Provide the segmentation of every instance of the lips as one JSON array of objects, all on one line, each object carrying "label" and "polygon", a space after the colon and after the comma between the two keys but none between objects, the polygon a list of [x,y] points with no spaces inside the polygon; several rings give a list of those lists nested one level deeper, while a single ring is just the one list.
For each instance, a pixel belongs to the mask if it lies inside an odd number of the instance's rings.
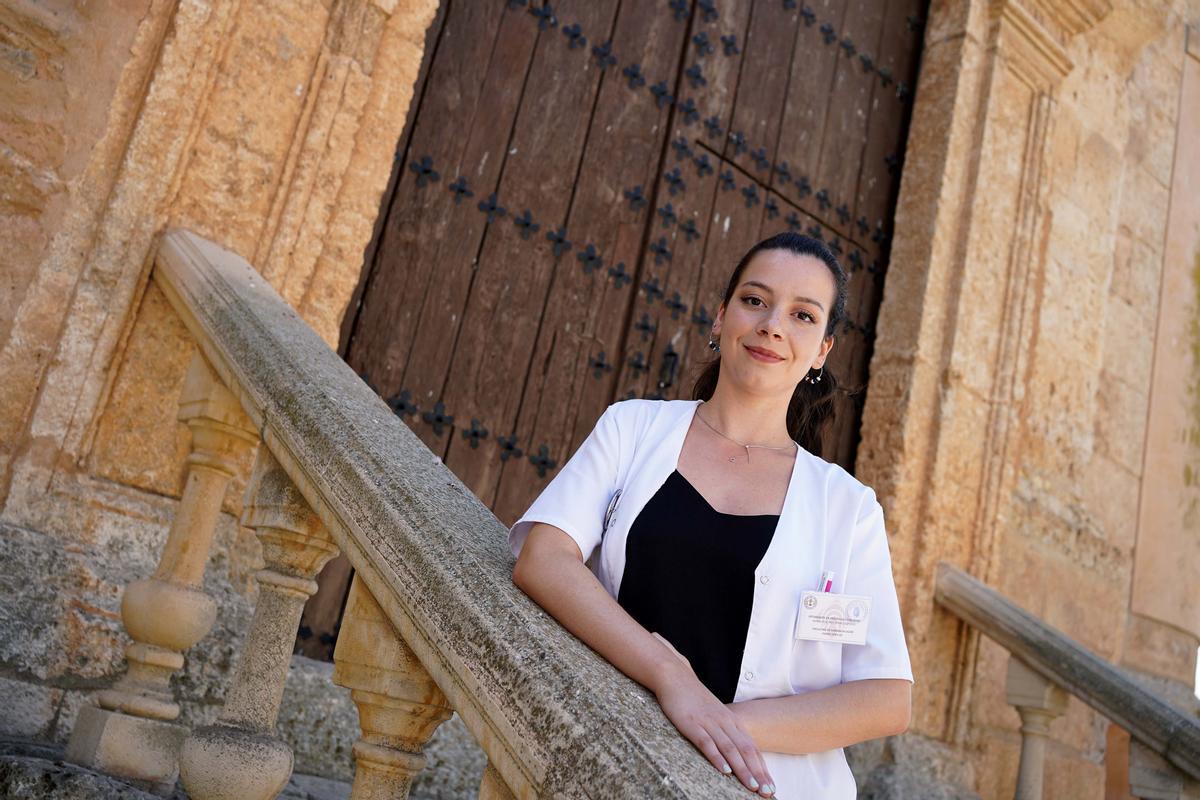
[{"label": "lips", "polygon": [[775,363],[783,360],[781,357],[766,349],[749,346],[744,346],[749,353],[758,360],[766,362]]}]

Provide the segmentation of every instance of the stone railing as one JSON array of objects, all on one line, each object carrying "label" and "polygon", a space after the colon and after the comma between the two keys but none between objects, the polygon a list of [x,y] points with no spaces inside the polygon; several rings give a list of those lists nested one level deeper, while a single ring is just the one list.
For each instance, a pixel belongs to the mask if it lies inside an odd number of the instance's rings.
[{"label": "stone railing", "polygon": [[[302,606],[315,589],[316,572],[340,550],[357,570],[335,651],[334,681],[351,690],[363,733],[355,745],[354,799],[403,797],[424,763],[422,748],[438,725],[456,711],[489,758],[478,795],[483,798],[584,797],[745,797],[739,785],[717,773],[665,719],[653,698],[555,623],[513,586],[504,528],[490,511],[457,479],[244,260],[185,230],[164,234],[152,275],[198,344],[183,387],[178,416],[193,431],[185,488],[154,576],[126,587],[121,616],[133,643],[126,649],[127,673],[79,714],[68,748],[69,760],[165,791],[179,778],[192,798],[270,798],[282,790],[292,770],[292,753],[274,732]],[[222,499],[240,454],[257,445],[257,457],[240,522],[256,531],[265,560],[254,617],[216,725],[190,731],[179,725],[170,682],[189,648],[210,632],[217,608],[200,587]]]},{"label": "stone railing", "polygon": [[1010,652],[1006,685],[1007,699],[1020,714],[1022,742],[1016,793],[1017,800],[1040,800],[1043,795],[1044,754],[1051,721],[1065,712],[1069,693],[1130,733],[1129,779],[1131,795],[1146,800],[1200,799],[1200,723],[1137,684],[1114,666],[961,570],[945,563],[939,565],[935,594],[938,603]]}]

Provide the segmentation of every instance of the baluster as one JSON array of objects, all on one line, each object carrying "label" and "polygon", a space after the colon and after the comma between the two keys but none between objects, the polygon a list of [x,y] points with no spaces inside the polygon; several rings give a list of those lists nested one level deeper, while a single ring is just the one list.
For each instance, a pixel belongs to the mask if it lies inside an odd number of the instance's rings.
[{"label": "baluster", "polygon": [[200,589],[223,498],[243,453],[258,442],[257,432],[238,404],[197,351],[186,372],[177,418],[189,426],[192,438],[184,490],[153,578],[129,584],[123,595],[121,607],[123,625],[133,641],[126,649],[127,672],[113,687],[97,694],[98,706],[84,706],[77,719],[66,752],[67,759],[94,769],[168,790],[175,784],[179,748],[187,729],[171,722],[181,713],[170,686],[171,675],[183,667],[183,653],[209,632],[215,620],[215,602]]},{"label": "baluster", "polygon": [[1200,800],[1200,781],[1193,779],[1172,765],[1156,752],[1136,740],[1131,739],[1129,745],[1129,770],[1130,794],[1139,800]]},{"label": "baluster", "polygon": [[338,552],[323,526],[282,468],[265,448],[260,448],[251,482],[247,489],[242,524],[254,528],[262,546],[265,567],[256,574],[259,594],[250,628],[240,653],[238,665],[217,723],[194,731],[184,742],[180,756],[180,778],[193,800],[256,800],[276,797],[291,776],[293,760],[291,749],[275,735],[275,727],[290,665],[298,625],[305,601],[318,589],[314,578],[324,564]]},{"label": "baluster", "polygon": [[477,800],[516,800],[515,796],[496,769],[489,761],[483,774]]},{"label": "baluster", "polygon": [[1041,800],[1043,793],[1045,747],[1049,734],[1049,724],[1066,711],[1068,696],[1065,691],[1028,667],[1010,654],[1006,682],[1006,701],[1016,708],[1022,723],[1021,728],[1022,742],[1015,800]]},{"label": "baluster", "polygon": [[445,697],[414,654],[398,635],[370,592],[356,574],[348,597],[334,654],[334,682],[351,690],[351,696],[358,709],[362,736],[353,746],[356,767],[351,799],[356,800],[378,800],[407,797],[414,778],[425,766],[424,746],[437,727],[453,713]]}]

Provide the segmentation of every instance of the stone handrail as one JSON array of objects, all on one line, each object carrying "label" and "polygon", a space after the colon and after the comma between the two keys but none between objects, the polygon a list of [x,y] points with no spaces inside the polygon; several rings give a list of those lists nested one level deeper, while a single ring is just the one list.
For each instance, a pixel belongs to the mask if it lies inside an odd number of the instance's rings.
[{"label": "stone handrail", "polygon": [[[152,275],[194,338],[204,361],[238,404],[263,444],[255,480],[269,485],[281,469],[365,585],[367,625],[375,604],[435,684],[435,700],[455,709],[490,759],[485,787],[504,786],[484,794],[525,797],[744,797],[736,783],[720,776],[673,728],[650,695],[569,634],[513,586],[504,527],[243,259],[185,230],[165,233]],[[302,571],[286,559],[270,560],[262,578],[280,598],[272,615],[289,621],[311,585],[307,576],[327,554],[312,537],[312,522],[278,510],[285,487],[270,490],[252,522],[265,544],[287,534],[312,548]],[[266,700],[255,706],[254,675],[278,667],[244,654],[232,694],[245,700],[245,707],[228,709],[222,718],[263,733],[273,711]],[[345,674],[378,674],[378,667],[348,664]],[[379,687],[361,693],[384,698]],[[443,716],[431,700],[431,719]],[[361,739],[364,750],[381,749]]]},{"label": "stone handrail", "polygon": [[[1018,664],[1009,668],[1009,699],[1019,710],[1037,708],[1052,717],[1062,712],[1061,704],[1053,699],[1053,690],[1064,690],[1128,731],[1133,738],[1193,781],[1200,779],[1200,723],[1145,689],[1102,658],[967,573],[944,562],[937,569],[935,597],[938,603],[1009,651]],[[1050,684],[1043,698],[1029,699],[1040,680]],[[1022,710],[1022,719],[1028,726],[1027,714]],[[1021,771],[1026,768],[1023,748]]]}]

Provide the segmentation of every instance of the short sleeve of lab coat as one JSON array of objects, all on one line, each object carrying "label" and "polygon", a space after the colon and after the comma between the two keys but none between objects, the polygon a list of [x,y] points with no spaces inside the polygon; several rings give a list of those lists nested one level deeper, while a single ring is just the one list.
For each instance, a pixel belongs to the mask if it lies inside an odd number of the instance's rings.
[{"label": "short sleeve of lab coat", "polygon": [[533,523],[542,522],[556,527],[567,533],[578,545],[584,560],[588,561],[596,547],[601,543],[605,515],[610,501],[616,490],[619,460],[619,436],[614,405],[610,405],[601,416],[590,434],[517,522],[509,530],[508,538],[513,555],[518,557]]},{"label": "short sleeve of lab coat", "polygon": [[859,510],[847,575],[842,591],[847,594],[871,597],[866,645],[843,645],[842,660],[842,681],[889,678],[913,680],[899,609],[882,509],[873,491],[869,490]]}]

